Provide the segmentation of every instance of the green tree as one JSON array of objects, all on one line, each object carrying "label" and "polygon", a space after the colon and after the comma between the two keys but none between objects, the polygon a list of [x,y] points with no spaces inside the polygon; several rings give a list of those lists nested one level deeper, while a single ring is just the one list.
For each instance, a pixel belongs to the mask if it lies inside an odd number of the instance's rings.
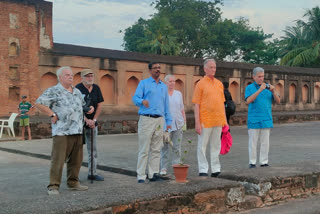
[{"label": "green tree", "polygon": [[265,40],[272,37],[272,35],[264,34],[263,30],[259,28],[254,29],[250,27],[247,19],[241,18],[237,22],[227,19],[219,22],[212,26],[210,36],[209,49],[206,50],[206,54],[211,55],[213,52],[216,58],[222,60],[244,62],[254,63],[273,64],[277,61],[278,57],[275,51],[270,48],[274,43],[268,42],[268,44]]},{"label": "green tree", "polygon": [[216,6],[223,2],[220,0],[215,0],[211,2],[196,0],[157,0],[153,3],[158,11],[158,15],[162,17],[167,17],[172,25],[178,32],[179,37],[178,41],[181,45],[181,50],[180,55],[184,56],[195,57],[203,57],[203,50],[206,49],[208,37],[209,26],[219,21],[221,16],[220,8]]},{"label": "green tree", "polygon": [[296,26],[291,27],[287,27],[285,31],[285,35],[282,42],[283,44],[282,52],[283,56],[280,62],[281,65],[293,66],[310,67],[320,67],[320,9],[318,5],[317,7],[307,10],[303,17],[307,19],[307,21],[299,20],[296,22]]},{"label": "green tree", "polygon": [[152,3],[157,11],[150,20],[139,19],[137,23],[125,30],[124,43],[125,50],[160,54],[167,55],[176,55],[201,58],[207,56],[211,56],[221,60],[237,61],[241,62],[266,63],[274,62],[277,56],[271,56],[274,52],[269,48],[271,44],[267,44],[265,40],[272,36],[264,34],[263,30],[259,28],[254,29],[249,26],[248,20],[242,18],[237,21],[221,18],[221,11],[218,5],[222,4],[222,0],[207,1],[199,0],[157,0]]},{"label": "green tree", "polygon": [[180,51],[180,45],[177,39],[177,32],[171,25],[168,19],[163,17],[157,16],[149,20],[145,20],[140,18],[137,23],[130,27],[125,30],[124,41],[125,41],[123,45],[125,50],[143,52],[148,53],[152,53],[162,55],[178,55]]}]

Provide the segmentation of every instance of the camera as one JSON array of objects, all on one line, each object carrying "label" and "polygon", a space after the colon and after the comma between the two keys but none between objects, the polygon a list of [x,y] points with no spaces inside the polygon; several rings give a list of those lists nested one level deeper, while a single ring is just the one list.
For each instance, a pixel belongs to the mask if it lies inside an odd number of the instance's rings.
[{"label": "camera", "polygon": [[266,89],[270,90],[270,85],[268,84],[266,84]]},{"label": "camera", "polygon": [[91,108],[90,109],[91,103],[91,99],[88,94],[85,98],[85,102],[87,103],[83,106],[83,112],[85,113],[89,112]]}]

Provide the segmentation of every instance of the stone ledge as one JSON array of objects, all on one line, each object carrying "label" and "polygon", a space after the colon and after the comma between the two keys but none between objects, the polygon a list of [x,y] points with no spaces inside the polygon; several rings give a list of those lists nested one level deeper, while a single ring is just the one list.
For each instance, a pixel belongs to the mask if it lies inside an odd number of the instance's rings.
[{"label": "stone ledge", "polygon": [[207,177],[209,178],[198,178],[190,179],[187,183],[181,184],[174,181],[168,181],[157,183],[153,190],[155,193],[158,192],[153,198],[140,198],[128,204],[121,204],[112,206],[98,210],[86,212],[86,214],[118,213],[198,213],[224,213],[229,210],[229,209],[244,201],[245,193],[244,188],[237,182]]},{"label": "stone ledge", "polygon": [[[151,199],[140,199],[128,204],[117,205],[97,211],[88,212],[87,214],[114,213],[124,214],[125,213],[188,213],[223,213],[235,211],[240,211],[274,205],[294,198],[307,197],[311,195],[320,193],[320,164],[309,162],[299,163],[299,164],[283,166],[277,166],[266,168],[249,169],[233,173],[222,173],[218,179],[206,178],[196,178],[191,180],[186,184],[172,186],[173,182],[158,184],[163,185],[170,185],[171,192],[175,192],[174,189],[178,187],[180,193],[172,194],[160,195]],[[240,183],[229,183],[223,187],[219,186],[225,182],[230,182],[229,178]],[[212,188],[212,185],[216,185],[216,188]],[[201,188],[199,188],[198,184],[201,184]]]},{"label": "stone ledge", "polygon": [[[225,179],[239,181],[244,186],[246,194],[256,197],[254,204],[261,206],[259,207],[272,205],[294,198],[307,197],[313,194],[318,194],[320,191],[320,164],[312,162],[301,162],[294,165],[276,166],[265,168],[248,169],[233,173],[223,173],[219,176]],[[239,206],[240,209],[250,207],[247,202],[246,202]],[[258,201],[262,200],[262,204]]]}]

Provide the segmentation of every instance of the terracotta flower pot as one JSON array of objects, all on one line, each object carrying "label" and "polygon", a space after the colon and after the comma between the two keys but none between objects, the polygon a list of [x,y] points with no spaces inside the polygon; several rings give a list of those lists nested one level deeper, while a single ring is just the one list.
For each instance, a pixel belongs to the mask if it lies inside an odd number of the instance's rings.
[{"label": "terracotta flower pot", "polygon": [[184,183],[188,181],[186,179],[187,177],[189,165],[183,164],[184,165],[179,164],[175,164],[174,166],[173,164],[174,173],[176,180],[176,182]]}]

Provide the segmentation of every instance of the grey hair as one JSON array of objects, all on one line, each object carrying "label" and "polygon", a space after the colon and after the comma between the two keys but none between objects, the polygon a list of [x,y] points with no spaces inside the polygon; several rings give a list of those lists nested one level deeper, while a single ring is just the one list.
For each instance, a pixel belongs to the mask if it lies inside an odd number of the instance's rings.
[{"label": "grey hair", "polygon": [[65,67],[62,67],[58,69],[57,69],[56,73],[58,81],[60,82],[59,76],[62,74],[63,70],[68,70],[72,71],[71,68],[72,67],[67,66],[63,66]]},{"label": "grey hair", "polygon": [[175,79],[175,76],[170,74],[169,74],[165,76],[164,82],[168,82],[168,81],[170,77],[174,77]]},{"label": "grey hair", "polygon": [[255,75],[256,77],[257,73],[264,73],[264,69],[260,67],[255,67],[253,70],[253,75]]},{"label": "grey hair", "polygon": [[203,64],[204,67],[206,67],[207,63],[211,61],[212,62],[216,63],[216,61],[214,59],[210,58],[208,59],[206,59]]}]

